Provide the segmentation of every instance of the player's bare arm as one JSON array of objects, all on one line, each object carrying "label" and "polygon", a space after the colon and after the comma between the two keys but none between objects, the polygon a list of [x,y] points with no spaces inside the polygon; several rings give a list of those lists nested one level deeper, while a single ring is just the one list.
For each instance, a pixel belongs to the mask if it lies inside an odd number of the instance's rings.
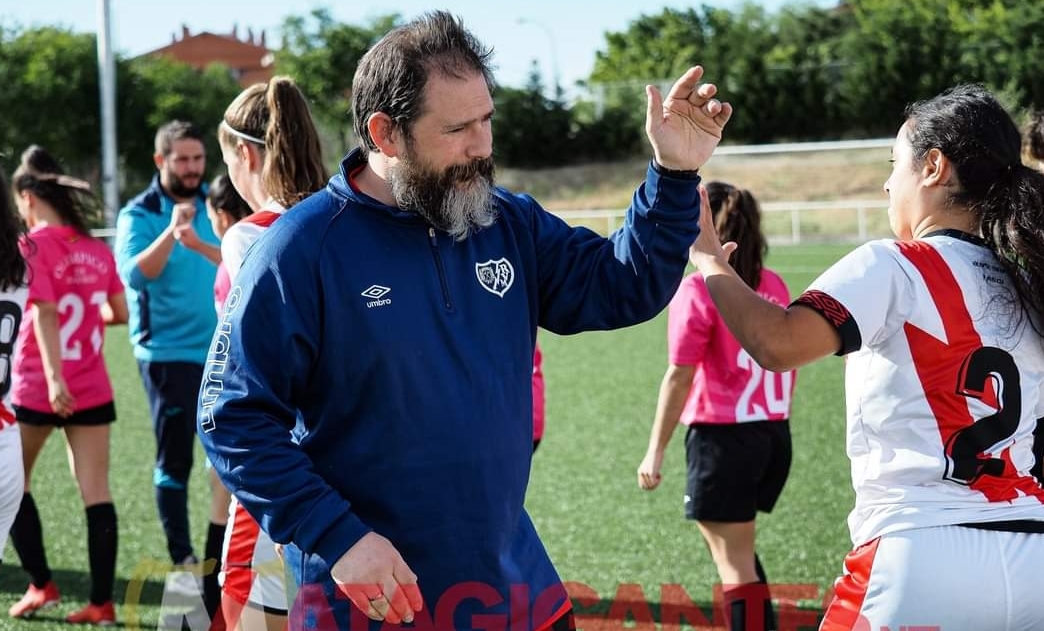
[{"label": "player's bare arm", "polygon": [[[828,320],[815,310],[798,305],[786,308],[764,299],[743,282],[728,263],[729,254],[737,247],[735,243],[720,244],[710,213],[700,212],[700,234],[690,250],[690,260],[704,276],[710,294],[729,329],[743,347],[760,366],[767,370],[782,372],[799,367],[838,351],[841,346],[840,334]],[[706,190],[700,186],[701,208],[709,208]]]}]

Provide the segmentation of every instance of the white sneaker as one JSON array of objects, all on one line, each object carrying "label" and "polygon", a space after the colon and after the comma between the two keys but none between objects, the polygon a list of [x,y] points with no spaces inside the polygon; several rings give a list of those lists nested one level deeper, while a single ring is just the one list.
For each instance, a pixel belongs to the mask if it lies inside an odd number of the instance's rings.
[{"label": "white sneaker", "polygon": [[202,565],[193,555],[185,559],[170,572],[166,576],[164,588],[164,593],[179,596],[192,598],[202,596]]},{"label": "white sneaker", "polygon": [[210,619],[203,607],[184,611],[171,611],[161,610],[160,618],[157,627],[157,631],[194,631],[202,629],[208,629],[210,625]]}]

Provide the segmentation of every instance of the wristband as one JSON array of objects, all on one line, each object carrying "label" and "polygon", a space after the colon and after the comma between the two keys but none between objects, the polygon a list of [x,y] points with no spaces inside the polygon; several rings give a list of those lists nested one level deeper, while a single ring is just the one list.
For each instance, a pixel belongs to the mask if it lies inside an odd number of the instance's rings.
[{"label": "wristband", "polygon": [[654,159],[652,161],[653,168],[659,175],[680,179],[684,179],[693,180],[700,178],[698,169],[690,170],[676,170],[667,168],[660,164]]}]

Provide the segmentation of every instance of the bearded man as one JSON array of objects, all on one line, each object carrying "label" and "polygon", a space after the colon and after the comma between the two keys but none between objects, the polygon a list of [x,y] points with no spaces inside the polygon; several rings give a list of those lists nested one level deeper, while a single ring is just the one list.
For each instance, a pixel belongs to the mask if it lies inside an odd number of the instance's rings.
[{"label": "bearded man", "polygon": [[[198,391],[204,362],[217,320],[213,306],[213,285],[221,249],[206,214],[204,175],[206,158],[202,133],[196,126],[184,121],[172,121],[160,127],[155,136],[155,163],[157,171],[149,187],[119,211],[116,228],[115,256],[128,301],[130,338],[148,400],[157,446],[153,482],[157,507],[172,563],[198,573],[197,560],[190,537],[187,486],[193,459]],[[199,594],[194,577],[187,571],[172,575],[183,579],[168,583],[167,588],[190,596]]]},{"label": "bearded man", "polygon": [[655,154],[622,228],[607,239],[585,228],[573,228],[528,197],[494,187],[490,54],[453,15],[435,11],[393,30],[368,51],[357,67],[352,88],[354,121],[361,146],[346,157],[326,188],[294,207],[256,243],[241,270],[213,341],[200,396],[199,435],[222,480],[276,542],[286,543],[286,559],[301,587],[290,617],[290,629],[381,629],[412,622],[426,629],[508,628],[521,631],[573,629],[570,600],[523,506],[532,453],[531,377],[537,326],[561,334],[629,326],[653,317],[665,307],[683,278],[689,247],[698,233],[698,168],[711,156],[732,109],[714,99],[715,86],[701,83],[702,69],[694,66],[679,79],[665,99],[650,86],[647,131]]}]

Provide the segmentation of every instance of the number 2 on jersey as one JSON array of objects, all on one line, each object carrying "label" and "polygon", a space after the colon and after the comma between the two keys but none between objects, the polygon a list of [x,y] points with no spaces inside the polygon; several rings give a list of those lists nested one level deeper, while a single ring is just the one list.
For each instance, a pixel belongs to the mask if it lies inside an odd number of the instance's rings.
[{"label": "number 2 on jersey", "polygon": [[[750,372],[750,376],[736,404],[735,412],[737,421],[768,420],[772,417],[781,417],[787,414],[790,406],[793,378],[793,372],[789,371],[778,373],[766,371],[745,351],[741,349],[737,356],[737,365]],[[763,393],[766,409],[753,400],[760,387]]]},{"label": "number 2 on jersey", "polygon": [[[70,293],[62,296],[58,301],[57,308],[60,316],[64,316],[65,322],[60,328],[61,359],[74,361],[82,359],[83,355],[81,339],[74,339],[76,333],[83,323],[87,307],[80,296]],[[90,332],[90,341],[94,355],[101,351],[102,341],[102,333],[100,327],[96,325]],[[107,302],[106,291],[97,291],[90,294],[90,308],[99,308]]]},{"label": "number 2 on jersey", "polygon": [[962,484],[969,485],[983,475],[1000,476],[1004,474],[1004,460],[987,456],[987,450],[1011,438],[1017,430],[1021,416],[1021,392],[1019,371],[1012,356],[1005,351],[994,347],[981,347],[969,353],[962,364],[958,379],[956,394],[985,402],[996,410],[994,414],[981,418],[951,435],[945,446],[947,469],[943,478]]}]

